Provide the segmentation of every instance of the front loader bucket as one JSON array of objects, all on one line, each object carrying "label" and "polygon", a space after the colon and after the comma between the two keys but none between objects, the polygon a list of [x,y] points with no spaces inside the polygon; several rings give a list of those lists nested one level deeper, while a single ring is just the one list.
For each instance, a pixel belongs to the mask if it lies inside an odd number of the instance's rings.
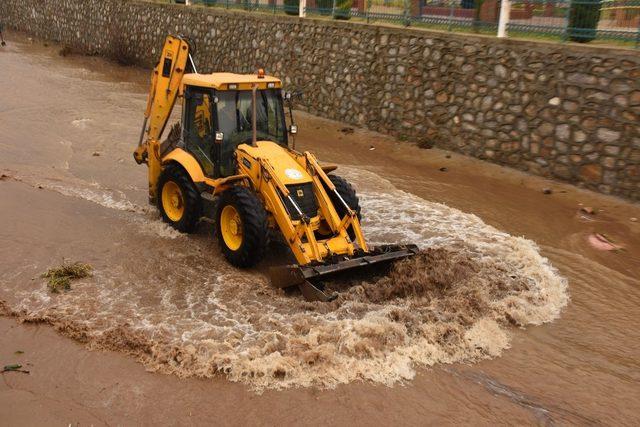
[{"label": "front loader bucket", "polygon": [[360,270],[374,266],[379,266],[393,262],[415,255],[419,248],[415,245],[383,245],[373,248],[369,251],[351,257],[347,256],[339,257],[323,263],[302,266],[296,265],[273,267],[270,270],[271,281],[274,286],[281,288],[286,288],[298,285],[306,300],[313,301],[332,301],[337,295],[328,296],[323,291],[321,286],[314,285],[318,280],[342,272]]}]

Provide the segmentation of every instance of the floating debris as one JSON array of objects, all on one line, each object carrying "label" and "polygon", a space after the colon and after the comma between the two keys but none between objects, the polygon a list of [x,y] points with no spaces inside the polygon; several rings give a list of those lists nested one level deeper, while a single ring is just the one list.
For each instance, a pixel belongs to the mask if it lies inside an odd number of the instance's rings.
[{"label": "floating debris", "polygon": [[593,248],[603,251],[614,251],[624,249],[623,246],[615,243],[605,235],[598,233],[590,234],[587,239]]},{"label": "floating debris", "polygon": [[595,215],[596,212],[595,211],[592,207],[586,206],[584,206],[580,208],[580,212],[585,213],[589,215]]},{"label": "floating debris", "polygon": [[352,134],[354,133],[354,129],[350,127],[345,127],[340,129],[340,132],[347,135]]},{"label": "floating debris", "polygon": [[23,365],[19,364],[11,364],[9,365],[5,365],[1,373],[10,372],[18,372],[28,374],[30,373],[30,371],[21,369]]},{"label": "floating debris", "polygon": [[48,279],[48,286],[51,292],[58,293],[62,290],[66,291],[71,289],[70,285],[71,280],[83,278],[91,276],[92,267],[90,265],[78,262],[70,264],[65,262],[61,266],[49,269],[42,277]]}]

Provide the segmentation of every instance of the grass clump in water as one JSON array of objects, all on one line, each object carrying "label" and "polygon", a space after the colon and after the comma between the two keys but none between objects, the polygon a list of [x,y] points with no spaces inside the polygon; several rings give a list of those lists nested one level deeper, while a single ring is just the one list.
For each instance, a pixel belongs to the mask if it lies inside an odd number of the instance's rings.
[{"label": "grass clump in water", "polygon": [[42,277],[47,279],[49,290],[54,293],[58,293],[61,291],[66,291],[71,289],[71,280],[75,279],[79,279],[91,276],[92,266],[80,262],[70,263],[64,262],[61,266],[50,268],[47,272],[42,275]]}]

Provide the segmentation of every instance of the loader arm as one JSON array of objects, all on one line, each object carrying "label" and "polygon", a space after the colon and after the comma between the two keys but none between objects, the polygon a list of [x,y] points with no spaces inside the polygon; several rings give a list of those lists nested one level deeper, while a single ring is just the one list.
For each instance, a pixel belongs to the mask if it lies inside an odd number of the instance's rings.
[{"label": "loader arm", "polygon": [[[305,151],[304,156],[308,166],[309,171],[314,180],[316,188],[320,195],[319,199],[321,208],[326,211],[325,216],[333,232],[341,230],[347,230],[350,226],[353,230],[359,247],[367,253],[368,249],[360,224],[357,214],[344,200],[336,190],[335,186],[331,181],[313,154]],[[335,209],[330,200],[321,183],[325,185],[331,193],[333,193],[343,206],[345,208],[346,214],[344,218],[339,218]]]},{"label": "loader arm", "polygon": [[[267,159],[260,159],[259,161],[262,172],[263,179],[260,183],[260,190],[267,201],[267,206],[269,210],[274,216],[274,218],[298,262],[302,264],[307,264],[314,261],[320,262],[332,250],[329,245],[320,248],[310,225],[310,219],[303,214],[295,201],[291,198],[290,193],[286,186],[281,182],[276,171]],[[292,221],[280,197],[288,199],[292,206],[297,210],[301,217],[299,221]],[[306,240],[305,244],[302,240],[303,236]]]},{"label": "loader arm", "polygon": [[138,164],[147,163],[149,171],[149,194],[151,201],[156,199],[156,185],[161,172],[160,139],[171,114],[180,90],[187,63],[190,59],[190,48],[188,42],[179,37],[168,36],[165,40],[160,60],[152,72],[152,81],[148,96],[143,125],[138,146],[134,152],[134,158]]}]

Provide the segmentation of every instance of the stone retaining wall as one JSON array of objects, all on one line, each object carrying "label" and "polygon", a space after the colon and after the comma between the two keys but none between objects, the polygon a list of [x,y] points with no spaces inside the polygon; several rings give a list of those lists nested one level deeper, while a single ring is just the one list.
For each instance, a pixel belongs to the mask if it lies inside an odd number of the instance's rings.
[{"label": "stone retaining wall", "polygon": [[636,51],[510,40],[360,24],[255,13],[231,12],[220,9],[153,4],[131,0],[1,0],[0,16],[7,26],[63,43],[88,54],[106,55],[147,66],[155,64],[166,33],[185,33],[195,42],[197,62],[201,72],[222,71],[251,72],[260,67],[283,78],[288,88],[304,90],[304,108],[311,113],[389,134],[427,146],[432,145],[635,200],[640,200],[640,56]]}]

